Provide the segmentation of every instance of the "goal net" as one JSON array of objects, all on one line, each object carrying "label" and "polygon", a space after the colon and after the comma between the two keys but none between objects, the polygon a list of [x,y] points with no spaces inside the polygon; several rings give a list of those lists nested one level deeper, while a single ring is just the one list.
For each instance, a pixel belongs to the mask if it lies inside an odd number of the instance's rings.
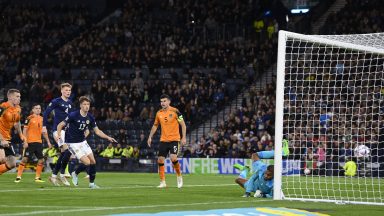
[{"label": "goal net", "polygon": [[[274,199],[308,200],[315,201],[370,204],[384,205],[384,33],[380,33],[357,35],[305,35],[283,31],[279,32],[276,102],[275,160]],[[283,139],[289,140],[290,155],[282,157],[281,144]]]}]

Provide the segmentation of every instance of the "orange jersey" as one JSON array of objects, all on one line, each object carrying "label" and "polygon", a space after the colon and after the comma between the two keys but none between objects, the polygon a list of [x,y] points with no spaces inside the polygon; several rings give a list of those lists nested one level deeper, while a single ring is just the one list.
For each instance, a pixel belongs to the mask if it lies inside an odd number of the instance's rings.
[{"label": "orange jersey", "polygon": [[43,117],[39,115],[31,114],[33,115],[28,116],[25,123],[24,128],[27,129],[27,136],[26,136],[28,144],[29,143],[42,143],[42,139],[41,134],[42,136]]},{"label": "orange jersey", "polygon": [[8,102],[3,102],[5,103],[0,104],[0,133],[5,140],[10,140],[11,138],[11,130],[15,123],[19,123],[21,114],[21,109],[19,105],[15,106],[16,107],[11,106]]},{"label": "orange jersey", "polygon": [[167,110],[162,109],[157,112],[154,124],[156,126],[161,125],[161,134],[160,141],[164,142],[179,141],[180,141],[179,122],[183,120],[183,118],[180,112],[176,108],[169,106]]}]

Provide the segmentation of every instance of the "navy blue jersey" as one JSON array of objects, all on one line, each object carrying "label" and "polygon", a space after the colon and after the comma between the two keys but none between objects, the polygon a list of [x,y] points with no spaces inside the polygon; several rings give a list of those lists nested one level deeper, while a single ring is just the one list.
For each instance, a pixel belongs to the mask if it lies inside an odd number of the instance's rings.
[{"label": "navy blue jersey", "polygon": [[76,110],[78,111],[71,112],[64,121],[66,123],[65,132],[65,143],[79,143],[84,141],[85,140],[85,136],[84,134],[85,130],[90,129],[97,127],[94,117],[89,113],[88,112],[86,116],[85,117],[80,114],[80,110]]},{"label": "navy blue jersey", "polygon": [[54,111],[53,128],[52,130],[55,131],[57,130],[57,126],[60,122],[64,120],[72,110],[73,105],[71,100],[64,101],[61,97],[60,97],[53,99],[47,107],[43,115],[43,126],[47,126],[48,121],[48,117],[52,111]]}]

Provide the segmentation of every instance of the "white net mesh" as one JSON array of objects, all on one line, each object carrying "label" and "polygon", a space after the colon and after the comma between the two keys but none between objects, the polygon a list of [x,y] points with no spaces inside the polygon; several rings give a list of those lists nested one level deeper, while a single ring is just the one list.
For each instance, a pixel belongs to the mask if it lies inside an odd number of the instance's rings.
[{"label": "white net mesh", "polygon": [[319,38],[316,42],[290,37],[286,38],[283,137],[289,140],[290,154],[284,162],[296,161],[300,163],[300,174],[283,176],[282,181],[282,189],[286,198],[352,202],[361,203],[375,203],[384,204],[384,139],[384,51],[375,53],[370,51],[359,50],[351,48],[321,43],[321,38],[364,46],[377,48],[379,51],[384,49],[384,34],[371,34],[369,35],[351,35],[311,36]]}]

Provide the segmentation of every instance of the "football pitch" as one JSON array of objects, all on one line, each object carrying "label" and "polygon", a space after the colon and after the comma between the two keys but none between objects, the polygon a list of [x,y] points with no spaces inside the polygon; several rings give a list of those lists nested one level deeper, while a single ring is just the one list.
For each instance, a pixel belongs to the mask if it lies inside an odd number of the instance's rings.
[{"label": "football pitch", "polygon": [[[88,180],[79,176],[79,187],[54,187],[49,182],[43,183],[34,183],[34,173],[24,173],[21,183],[14,183],[15,173],[6,173],[0,177],[0,216],[11,215],[89,215],[101,215],[147,213],[178,211],[189,211],[219,209],[272,207],[281,207],[298,209],[330,215],[383,215],[384,206],[354,205],[340,205],[329,203],[290,201],[275,201],[263,198],[242,198],[243,190],[234,183],[235,175],[184,175],[184,186],[181,190],[176,187],[176,176],[167,174],[167,189],[156,188],[159,182],[157,174],[119,173],[98,173],[96,183],[102,188],[93,190],[88,188]],[[44,174],[43,179],[47,180],[48,174]]]}]

